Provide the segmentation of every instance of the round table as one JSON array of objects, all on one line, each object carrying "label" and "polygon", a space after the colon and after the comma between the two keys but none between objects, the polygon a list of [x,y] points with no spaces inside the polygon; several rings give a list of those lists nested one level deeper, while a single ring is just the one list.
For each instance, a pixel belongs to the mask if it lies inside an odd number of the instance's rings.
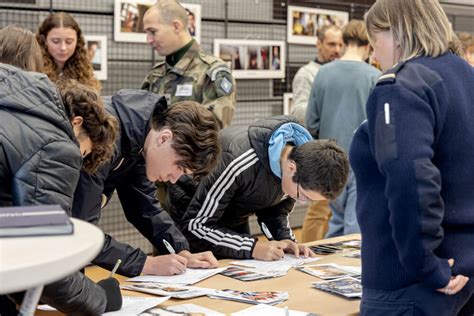
[{"label": "round table", "polygon": [[104,234],[100,229],[93,225],[81,220],[70,218],[74,226],[74,233],[70,235],[24,237],[0,237],[0,294],[4,294],[28,290],[20,314],[28,298],[30,307],[35,308],[44,285],[58,280],[86,266],[99,252],[102,248],[104,240]]}]

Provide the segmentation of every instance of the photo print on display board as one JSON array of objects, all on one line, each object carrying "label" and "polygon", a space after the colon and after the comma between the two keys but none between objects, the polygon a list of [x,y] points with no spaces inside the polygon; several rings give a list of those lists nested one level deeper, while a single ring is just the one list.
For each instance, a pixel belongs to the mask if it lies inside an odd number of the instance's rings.
[{"label": "photo print on display board", "polygon": [[100,35],[84,35],[85,42],[85,46],[87,53],[89,59],[92,64],[94,71],[95,77],[99,80],[107,80],[107,37]]},{"label": "photo print on display board", "polygon": [[288,43],[311,45],[316,45],[318,30],[324,26],[334,24],[342,29],[349,21],[349,16],[348,12],[321,9],[296,6],[288,6],[287,21],[287,33]]},{"label": "photo print on display board", "polygon": [[239,79],[279,78],[285,78],[285,43],[281,41],[251,40],[233,39],[214,39],[214,55],[225,61],[231,69],[234,78]]},{"label": "photo print on display board", "polygon": [[[156,3],[156,0],[115,0],[114,9],[114,41],[129,42],[146,43],[146,34],[143,28],[143,18],[146,12],[152,5]],[[195,4],[180,3],[186,10],[188,17],[188,28],[193,38],[200,42],[201,26],[201,5]]]}]

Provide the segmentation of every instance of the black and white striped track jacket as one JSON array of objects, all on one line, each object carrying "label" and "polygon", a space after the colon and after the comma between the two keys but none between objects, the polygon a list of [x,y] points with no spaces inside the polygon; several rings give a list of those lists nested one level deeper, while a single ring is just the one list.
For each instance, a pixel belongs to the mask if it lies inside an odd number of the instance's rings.
[{"label": "black and white striped track jacket", "polygon": [[191,245],[192,250],[211,250],[218,258],[250,258],[257,239],[248,234],[248,220],[250,215],[256,214],[259,225],[263,221],[271,232],[275,240],[294,239],[287,217],[293,208],[295,201],[285,197],[281,187],[281,179],[275,176],[270,169],[268,154],[268,142],[273,132],[281,125],[288,122],[297,122],[295,118],[287,116],[277,116],[272,118],[258,121],[249,127],[230,127],[221,131],[222,156],[220,162],[214,171],[201,181],[182,219],[182,228]]}]

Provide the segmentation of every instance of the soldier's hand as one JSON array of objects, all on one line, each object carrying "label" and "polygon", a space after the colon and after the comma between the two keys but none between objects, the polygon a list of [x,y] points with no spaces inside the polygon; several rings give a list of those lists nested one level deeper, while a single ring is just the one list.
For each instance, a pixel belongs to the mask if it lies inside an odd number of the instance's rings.
[{"label": "soldier's hand", "polygon": [[186,250],[184,250],[179,253],[179,255],[185,257],[188,261],[187,263],[187,267],[194,268],[217,268],[218,266],[218,262],[214,255],[213,255],[211,251],[202,252],[193,254]]},{"label": "soldier's hand", "polygon": [[252,255],[252,257],[259,260],[268,261],[273,261],[281,259],[284,255],[284,250],[286,246],[286,243],[281,241],[258,241],[255,245]]},{"label": "soldier's hand", "polygon": [[152,257],[153,256],[148,256],[145,262],[142,272],[146,274],[157,275],[175,275],[180,274],[186,271],[187,260],[185,257],[175,254],[170,254],[168,255],[164,255]]}]

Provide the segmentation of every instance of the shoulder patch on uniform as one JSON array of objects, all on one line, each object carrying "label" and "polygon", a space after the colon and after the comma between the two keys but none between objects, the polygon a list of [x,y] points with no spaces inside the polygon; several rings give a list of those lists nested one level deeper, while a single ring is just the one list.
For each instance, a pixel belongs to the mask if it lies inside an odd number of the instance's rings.
[{"label": "shoulder patch on uniform", "polygon": [[211,81],[215,81],[219,72],[223,72],[231,74],[231,72],[229,68],[227,66],[221,65],[221,66],[211,69],[207,72],[208,76],[210,77]]},{"label": "shoulder patch on uniform", "polygon": [[228,94],[231,92],[232,88],[232,83],[225,77],[221,80],[220,86],[225,93]]}]

